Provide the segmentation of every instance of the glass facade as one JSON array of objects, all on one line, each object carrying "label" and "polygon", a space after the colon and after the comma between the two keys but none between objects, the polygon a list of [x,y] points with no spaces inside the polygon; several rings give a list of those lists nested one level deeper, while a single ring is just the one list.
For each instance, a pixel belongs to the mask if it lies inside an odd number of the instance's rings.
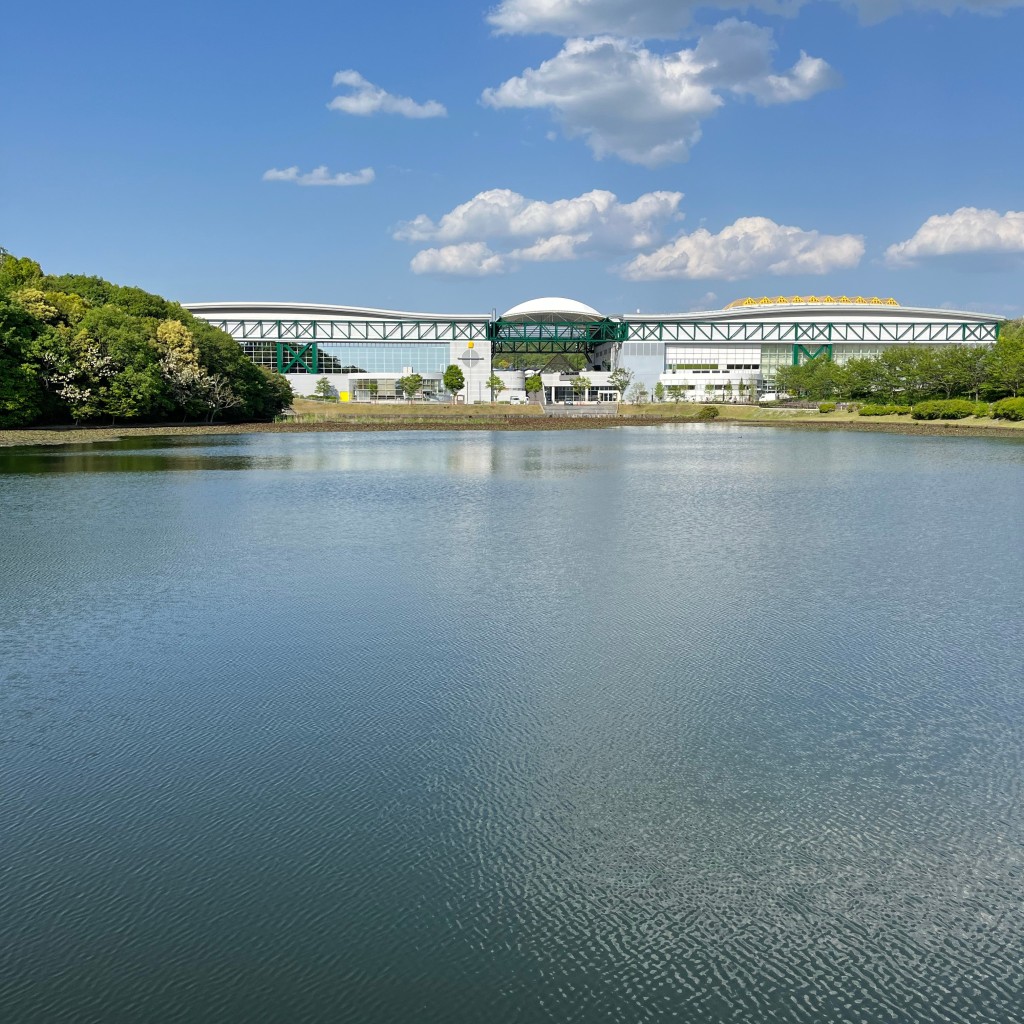
[{"label": "glass facade", "polygon": [[259,341],[251,342],[242,340],[241,345],[246,356],[253,362],[270,370],[277,370],[276,345],[273,341]]},{"label": "glass facade", "polygon": [[749,346],[743,347],[724,345],[667,345],[665,351],[666,370],[669,372],[678,371],[701,374],[728,374],[737,371],[759,371],[761,362],[761,348]]},{"label": "glass facade", "polygon": [[833,359],[838,363],[844,363],[855,358],[875,358],[881,355],[889,346],[882,344],[837,344],[833,346]]},{"label": "glass facade", "polygon": [[792,365],[793,353],[793,344],[764,344],[760,347],[761,357],[761,375],[767,381],[773,381],[779,367]]},{"label": "glass facade", "polygon": [[[450,347],[448,343],[417,343],[357,342],[351,343],[317,342],[319,373],[403,373],[407,367],[420,374],[442,374],[450,362]],[[255,363],[271,370],[278,369],[277,349],[278,341],[242,341],[243,352]],[[301,360],[295,363],[289,372],[310,372]],[[294,348],[301,347],[303,343],[288,343]],[[286,350],[285,363],[292,361]]]},{"label": "glass facade", "polygon": [[[398,379],[393,377],[385,378],[367,378],[359,377],[350,381],[352,401],[384,401],[401,399],[405,397],[398,385]],[[447,395],[440,375],[429,376],[423,375],[422,386],[416,397],[421,400],[437,400]]]},{"label": "glass facade", "polygon": [[320,373],[403,373],[406,367],[419,374],[442,374],[450,362],[450,347],[448,343],[383,343],[360,342],[356,343],[324,343],[319,346],[320,358]]}]

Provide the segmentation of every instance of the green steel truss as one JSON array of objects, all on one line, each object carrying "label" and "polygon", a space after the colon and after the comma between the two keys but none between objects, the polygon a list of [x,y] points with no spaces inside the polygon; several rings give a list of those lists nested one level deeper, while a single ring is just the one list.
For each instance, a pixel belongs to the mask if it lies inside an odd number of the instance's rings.
[{"label": "green steel truss", "polygon": [[237,340],[344,342],[373,341],[382,342],[429,341],[446,342],[479,340],[486,337],[489,325],[488,320],[230,320],[212,321],[214,326],[229,333]]},{"label": "green steel truss", "polygon": [[992,344],[998,339],[998,322],[806,322],[611,320],[553,323],[521,323],[475,319],[423,320],[213,320],[212,324],[240,341],[274,341],[278,372],[322,372],[318,342],[452,342],[489,341],[493,355],[565,353],[589,353],[602,344],[653,342],[680,343],[779,343],[792,345],[794,361],[827,353],[830,359],[833,343],[937,343]]},{"label": "green steel truss", "polygon": [[587,353],[604,344],[625,341],[627,336],[626,324],[606,319],[584,322],[530,323],[511,322],[500,319],[489,324],[487,334],[494,355],[565,353]]},{"label": "green steel truss", "polygon": [[311,342],[304,345],[281,342],[276,343],[276,368],[279,373],[299,373],[304,372],[315,374],[320,371],[317,346],[316,342]]},{"label": "green steel truss", "polygon": [[737,342],[803,344],[808,343],[827,344],[849,342],[900,343],[949,343],[990,344],[997,340],[999,323],[971,322],[798,322],[782,323],[711,321],[674,322],[673,321],[628,321],[628,342],[659,341],[681,343],[710,343]]},{"label": "green steel truss", "polygon": [[792,362],[795,366],[822,356],[831,361],[833,357],[833,346],[830,344],[824,344],[817,346],[807,346],[800,344],[793,345]]}]

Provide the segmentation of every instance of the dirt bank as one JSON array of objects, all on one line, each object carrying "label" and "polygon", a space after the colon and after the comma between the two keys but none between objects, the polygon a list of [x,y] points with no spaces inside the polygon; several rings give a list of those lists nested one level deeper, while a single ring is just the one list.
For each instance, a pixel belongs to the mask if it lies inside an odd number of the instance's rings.
[{"label": "dirt bank", "polygon": [[[530,416],[493,414],[488,411],[479,414],[463,413],[455,417],[376,414],[310,422],[92,427],[48,427],[14,430],[0,430],[0,446],[84,444],[147,436],[171,437],[232,434],[441,430],[557,431],[601,429],[624,426],[659,426],[669,423],[694,423],[694,417],[631,414],[614,417]],[[1024,424],[997,424],[992,421],[966,422],[913,421],[905,419],[870,420],[863,418],[840,419],[769,415],[733,418],[726,413],[708,425],[711,429],[740,425],[822,431],[847,430],[926,436],[1012,437],[1024,440]]]}]

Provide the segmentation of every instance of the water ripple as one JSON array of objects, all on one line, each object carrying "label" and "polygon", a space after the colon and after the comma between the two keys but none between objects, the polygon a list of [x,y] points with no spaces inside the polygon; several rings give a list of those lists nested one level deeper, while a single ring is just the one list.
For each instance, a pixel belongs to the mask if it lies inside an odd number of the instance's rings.
[{"label": "water ripple", "polygon": [[544,435],[267,435],[50,455],[43,470],[1,472],[0,621],[0,1008],[17,1024],[76,1022],[615,1021],[670,1018],[695,1022],[1017,1022],[1024,999],[1024,837],[1020,606],[1024,448],[995,441],[682,429]]}]

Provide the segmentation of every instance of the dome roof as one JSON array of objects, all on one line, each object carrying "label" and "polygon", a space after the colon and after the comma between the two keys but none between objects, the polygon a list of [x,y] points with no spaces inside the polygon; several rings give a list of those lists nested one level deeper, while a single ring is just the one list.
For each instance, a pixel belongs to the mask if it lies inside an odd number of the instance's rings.
[{"label": "dome roof", "polygon": [[589,306],[578,301],[562,297],[544,297],[527,301],[514,306],[502,315],[501,320],[523,323],[560,323],[582,321],[597,321],[605,319],[601,313]]}]

